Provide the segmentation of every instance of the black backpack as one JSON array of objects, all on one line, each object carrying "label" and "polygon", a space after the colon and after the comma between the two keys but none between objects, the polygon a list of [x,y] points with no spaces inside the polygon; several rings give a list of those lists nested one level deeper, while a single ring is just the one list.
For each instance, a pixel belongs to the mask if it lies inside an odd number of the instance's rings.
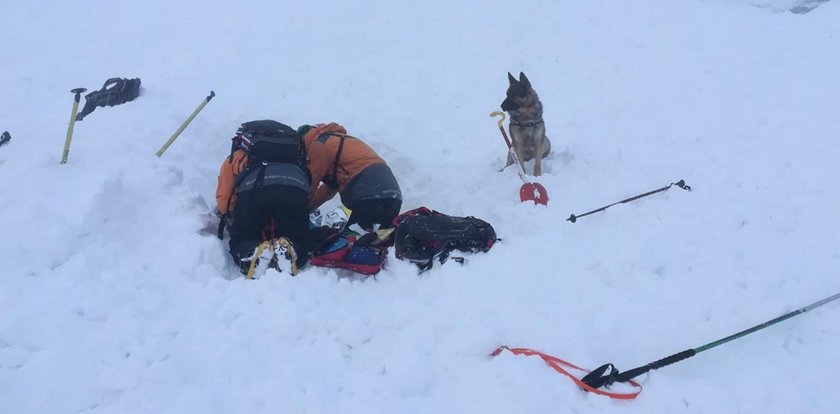
[{"label": "black backpack", "polygon": [[306,168],[306,151],[302,140],[295,130],[288,126],[279,122],[271,120],[258,120],[247,122],[242,124],[233,140],[231,154],[238,149],[244,149],[249,158],[249,164],[257,162],[261,163],[278,162],[294,164]]},{"label": "black backpack", "polygon": [[444,263],[448,258],[450,253],[455,250],[466,252],[487,252],[498,240],[495,231],[491,225],[485,221],[471,216],[465,217],[450,216],[424,207],[420,207],[402,214],[395,218],[393,223],[396,228],[394,239],[396,257],[416,264],[422,272],[432,268],[435,260]]},{"label": "black backpack", "polygon": [[[273,120],[258,120],[242,123],[236,134],[232,139],[231,154],[228,160],[232,163],[234,151],[241,149],[245,151],[248,157],[248,164],[239,174],[237,179],[234,183],[231,196],[235,193],[246,177],[255,170],[260,170],[255,186],[260,188],[266,165],[273,163],[287,163],[299,166],[306,175],[308,184],[310,173],[307,166],[307,155],[303,141],[296,131],[289,126]],[[222,239],[228,217],[226,215],[221,217],[217,233],[218,238]],[[227,210],[229,210],[232,197],[229,197]]]}]

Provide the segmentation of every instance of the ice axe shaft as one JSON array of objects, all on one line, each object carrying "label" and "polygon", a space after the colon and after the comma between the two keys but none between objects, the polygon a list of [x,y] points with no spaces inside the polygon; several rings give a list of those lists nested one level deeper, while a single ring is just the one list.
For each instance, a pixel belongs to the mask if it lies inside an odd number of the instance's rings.
[{"label": "ice axe shaft", "polygon": [[71,142],[74,129],[74,125],[76,121],[76,116],[78,109],[81,94],[87,90],[84,88],[76,88],[70,91],[74,94],[74,100],[71,111],[71,115],[69,123],[64,146],[61,159],[60,164],[66,164],[68,159]]},{"label": "ice axe shaft", "polygon": [[579,215],[571,214],[567,221],[574,223],[580,218],[592,214],[603,211],[610,207],[615,205],[632,201],[654,194],[664,191],[675,185],[687,191],[691,191],[691,187],[685,184],[684,180],[680,180],[674,183],[671,183],[664,187],[641,194],[616,202],[605,206]]},{"label": "ice axe shaft", "polygon": [[210,91],[210,93],[200,104],[193,112],[179,127],[172,135],[155,154],[156,156],[161,157],[163,154],[169,147],[185,129],[197,115],[210,101],[215,95],[215,91]]}]

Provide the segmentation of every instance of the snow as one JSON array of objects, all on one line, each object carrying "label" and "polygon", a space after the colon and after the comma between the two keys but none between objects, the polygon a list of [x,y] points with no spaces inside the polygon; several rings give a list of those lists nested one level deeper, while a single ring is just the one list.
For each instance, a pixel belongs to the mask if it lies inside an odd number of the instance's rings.
[{"label": "snow", "polygon": [[[831,0],[735,0],[741,2],[741,3],[768,9],[779,12],[790,11],[790,12],[803,14],[809,12],[820,5]],[[716,0],[719,1],[731,2],[733,0]]]},{"label": "snow", "polygon": [[[445,1],[289,2],[253,1],[91,2],[4,2],[0,130],[10,130],[14,140],[0,148],[0,413],[296,412],[436,412],[807,413],[836,411],[840,308],[836,302],[639,378],[646,388],[636,401],[620,402],[582,392],[536,358],[487,355],[500,344],[537,349],[591,369],[610,361],[623,370],[714,341],[838,292],[840,192],[835,184],[840,94],[840,2],[828,2],[807,14],[775,13],[739,0],[680,1],[667,0],[558,2]],[[419,276],[414,266],[391,257],[381,275],[367,280],[315,267],[294,278],[270,273],[256,282],[239,278],[220,240],[197,234],[214,193],[218,165],[229,150],[229,139],[242,121],[269,117],[290,124],[337,121],[372,145],[392,165],[405,193],[404,210],[424,205],[454,215],[474,215],[492,223],[503,241],[488,253],[471,256],[465,266],[450,263]],[[552,198],[547,207],[519,203],[516,170],[496,173],[507,155],[491,113],[504,98],[508,72],[526,72],[540,95],[554,152],[538,178]],[[74,87],[95,89],[112,76],[141,77],[145,90],[135,102],[97,110],[76,126],[68,164],[59,166]],[[677,188],[568,223],[565,218],[681,180],[694,187],[691,193]],[[212,89],[218,94],[160,159],[152,155]]]}]

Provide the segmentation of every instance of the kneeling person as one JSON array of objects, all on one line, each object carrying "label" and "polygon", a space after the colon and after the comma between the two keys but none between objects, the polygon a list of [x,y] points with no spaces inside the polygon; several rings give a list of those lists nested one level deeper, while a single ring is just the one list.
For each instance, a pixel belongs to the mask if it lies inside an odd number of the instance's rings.
[{"label": "kneeling person", "polygon": [[342,203],[352,211],[345,228],[357,223],[366,230],[375,230],[377,225],[381,228],[391,228],[393,219],[398,215],[401,207],[402,197],[399,185],[391,170],[383,159],[366,144],[358,138],[348,135],[344,127],[336,123],[312,125],[304,125],[298,128],[298,132],[304,141],[309,159],[309,168],[311,172],[311,183],[309,209],[313,211],[340,192]]},{"label": "kneeling person", "polygon": [[221,165],[216,195],[217,209],[222,215],[222,227],[226,219],[230,221],[230,252],[243,273],[252,277],[259,260],[268,260],[270,266],[280,270],[279,255],[291,261],[290,273],[295,274],[298,267],[306,263],[308,252],[306,247],[309,227],[308,206],[310,179],[306,164],[306,153],[302,141],[295,130],[284,124],[270,120],[243,123],[232,140],[231,153]]}]

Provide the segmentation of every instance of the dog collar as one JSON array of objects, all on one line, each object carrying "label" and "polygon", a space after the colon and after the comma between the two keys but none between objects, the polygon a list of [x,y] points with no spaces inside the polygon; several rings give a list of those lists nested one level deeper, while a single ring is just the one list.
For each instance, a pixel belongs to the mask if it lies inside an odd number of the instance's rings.
[{"label": "dog collar", "polygon": [[522,128],[533,127],[542,123],[544,123],[544,121],[542,117],[538,119],[533,121],[525,122],[519,122],[512,120],[511,119],[510,124]]}]

